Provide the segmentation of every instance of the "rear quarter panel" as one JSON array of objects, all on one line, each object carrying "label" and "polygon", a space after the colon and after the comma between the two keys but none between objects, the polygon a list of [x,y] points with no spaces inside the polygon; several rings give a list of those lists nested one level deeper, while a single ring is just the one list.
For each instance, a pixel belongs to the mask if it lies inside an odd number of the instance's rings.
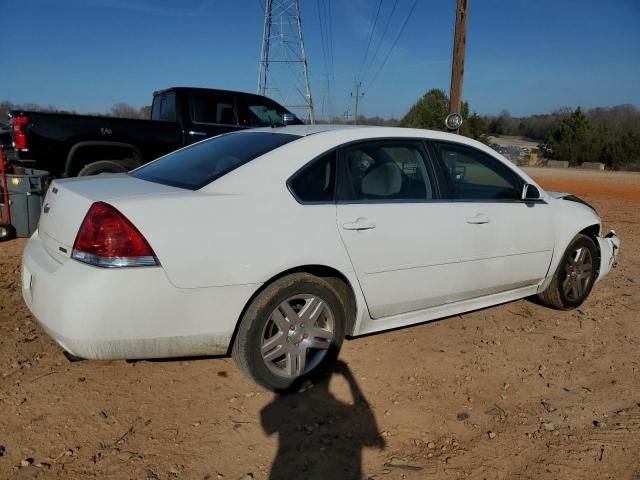
[{"label": "rear quarter panel", "polygon": [[290,268],[311,264],[328,266],[344,272],[353,270],[337,232],[334,205],[300,205],[287,193],[278,195],[224,194],[196,193],[179,197],[115,201],[114,206],[122,211],[145,235],[173,284],[181,288],[192,288],[261,283]]}]

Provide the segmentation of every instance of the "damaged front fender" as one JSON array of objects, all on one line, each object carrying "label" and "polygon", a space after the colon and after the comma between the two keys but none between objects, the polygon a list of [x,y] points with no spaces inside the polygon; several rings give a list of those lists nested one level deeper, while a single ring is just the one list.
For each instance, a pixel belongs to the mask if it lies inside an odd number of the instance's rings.
[{"label": "damaged front fender", "polygon": [[603,237],[597,237],[600,251],[600,265],[599,274],[596,282],[600,281],[603,277],[609,273],[611,269],[615,267],[620,245],[620,239],[613,230]]}]

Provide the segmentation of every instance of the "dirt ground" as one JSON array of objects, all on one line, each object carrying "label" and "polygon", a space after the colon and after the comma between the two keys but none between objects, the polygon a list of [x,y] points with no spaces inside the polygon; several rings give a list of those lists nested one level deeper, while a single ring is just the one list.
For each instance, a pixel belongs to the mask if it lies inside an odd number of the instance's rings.
[{"label": "dirt ground", "polygon": [[60,350],[33,321],[20,297],[19,261],[25,240],[0,244],[0,478],[219,479],[279,478],[472,479],[640,479],[640,175],[532,169],[528,171],[547,188],[577,193],[594,204],[604,219],[605,228],[614,228],[623,240],[618,266],[593,292],[581,309],[560,313],[524,300],[413,327],[347,341],[340,356],[344,364],[328,381],[296,395],[278,396],[262,390],[246,379],[228,358],[161,362],[68,362]]}]

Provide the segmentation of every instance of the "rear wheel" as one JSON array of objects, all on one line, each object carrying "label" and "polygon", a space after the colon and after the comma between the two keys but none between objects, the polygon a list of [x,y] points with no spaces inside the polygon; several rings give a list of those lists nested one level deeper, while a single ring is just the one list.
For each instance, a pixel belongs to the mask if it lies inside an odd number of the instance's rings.
[{"label": "rear wheel", "polygon": [[0,242],[7,241],[16,238],[16,229],[10,224],[0,223]]},{"label": "rear wheel", "polygon": [[273,282],[252,301],[242,319],[235,340],[232,353],[235,361],[242,370],[257,383],[272,391],[288,391],[298,389],[305,380],[311,380],[326,373],[335,362],[345,334],[345,307],[338,293],[332,285],[319,277],[304,273],[299,273],[286,276]]},{"label": "rear wheel", "polygon": [[578,307],[588,296],[595,282],[597,271],[598,253],[594,241],[586,235],[578,234],[569,245],[547,289],[538,296],[542,303],[554,308],[566,310]]},{"label": "rear wheel", "polygon": [[96,175],[106,173],[124,173],[128,171],[126,167],[120,163],[110,160],[101,160],[89,164],[85,166],[79,171],[78,176],[85,176]]}]

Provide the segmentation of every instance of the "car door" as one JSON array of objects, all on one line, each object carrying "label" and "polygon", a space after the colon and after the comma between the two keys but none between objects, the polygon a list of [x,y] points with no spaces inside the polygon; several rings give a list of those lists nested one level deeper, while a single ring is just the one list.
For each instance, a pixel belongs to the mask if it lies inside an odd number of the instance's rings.
[{"label": "car door", "polygon": [[456,221],[451,233],[462,241],[460,259],[467,275],[464,289],[468,299],[536,284],[545,277],[550,264],[553,248],[552,221],[548,204],[541,200],[522,201],[521,194],[525,181],[512,169],[494,157],[473,147],[450,142],[432,142],[433,151],[441,177],[443,201],[452,207],[451,214]]},{"label": "car door", "polygon": [[421,309],[457,300],[460,296],[464,273],[460,268],[459,257],[462,248],[462,238],[451,234],[454,222],[451,205],[439,201],[435,173],[422,142],[415,140],[389,140],[353,144],[341,150],[339,166],[339,189],[337,205],[337,226],[363,291],[371,317],[378,318]]},{"label": "car door", "polygon": [[236,97],[233,92],[215,91],[196,91],[189,92],[189,109],[188,113],[190,122],[189,125],[185,130],[185,144],[193,143],[204,139],[210,137],[237,130],[241,128],[238,124],[238,117],[236,101]]}]

